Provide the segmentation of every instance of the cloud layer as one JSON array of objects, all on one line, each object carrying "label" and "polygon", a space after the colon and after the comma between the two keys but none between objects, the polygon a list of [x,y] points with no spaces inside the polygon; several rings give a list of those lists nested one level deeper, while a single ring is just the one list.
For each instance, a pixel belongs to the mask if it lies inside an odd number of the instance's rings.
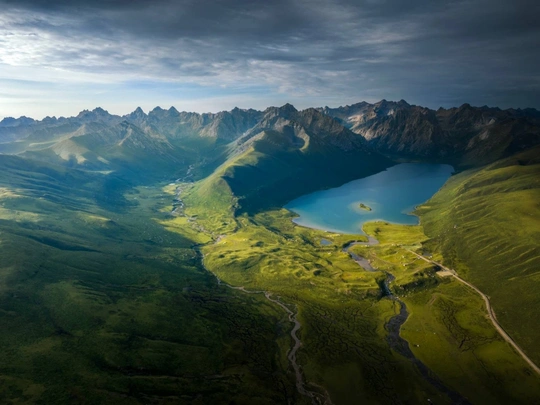
[{"label": "cloud layer", "polygon": [[494,1],[480,0],[446,1],[305,0],[264,2],[247,0],[189,1],[152,0],[44,1],[0,1],[0,115],[26,108],[26,114],[44,115],[48,108],[57,108],[57,113],[71,113],[68,108],[92,107],[98,104],[127,112],[138,104],[175,104],[188,109],[207,110],[229,108],[235,105],[261,107],[287,100],[300,106],[350,103],[361,100],[400,99],[433,107],[465,103],[540,108],[540,26],[536,21],[540,8],[538,1]]}]

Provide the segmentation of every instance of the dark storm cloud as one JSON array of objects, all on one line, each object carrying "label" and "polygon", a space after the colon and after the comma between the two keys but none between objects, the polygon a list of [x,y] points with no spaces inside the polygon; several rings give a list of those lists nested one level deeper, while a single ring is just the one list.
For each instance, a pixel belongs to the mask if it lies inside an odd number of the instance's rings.
[{"label": "dark storm cloud", "polygon": [[0,1],[1,14],[0,60],[4,63],[16,63],[82,73],[193,82],[208,86],[248,87],[264,84],[292,96],[311,96],[316,104],[328,101],[392,98],[402,98],[432,106],[466,103],[540,107],[540,52],[539,1],[405,1],[399,0],[377,1],[229,1],[105,1]]}]

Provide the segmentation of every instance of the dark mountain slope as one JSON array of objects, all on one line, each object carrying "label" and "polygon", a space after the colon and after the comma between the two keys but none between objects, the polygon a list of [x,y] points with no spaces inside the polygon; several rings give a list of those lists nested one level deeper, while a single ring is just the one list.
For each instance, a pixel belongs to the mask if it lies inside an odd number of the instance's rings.
[{"label": "dark mountain slope", "polygon": [[[391,165],[391,161],[371,150],[363,139],[314,109],[298,112],[290,105],[268,109],[259,124],[234,144],[234,156],[204,182],[214,184],[217,189],[222,188],[224,193],[230,193],[238,199],[238,211],[251,213],[271,207],[277,207],[302,194],[322,188],[338,185],[350,180],[378,172]],[[208,192],[210,187],[202,185],[202,189]]]},{"label": "dark mountain slope", "polygon": [[489,163],[540,143],[540,121],[538,111],[532,109],[522,110],[501,110],[497,108],[475,107],[465,104],[458,108],[433,110],[422,107],[410,105],[404,101],[394,102],[383,100],[375,104],[361,103],[333,109],[327,107],[320,109],[323,113],[332,117],[352,131],[363,136],[375,149],[382,153],[401,158],[443,161],[460,167],[475,166]]}]

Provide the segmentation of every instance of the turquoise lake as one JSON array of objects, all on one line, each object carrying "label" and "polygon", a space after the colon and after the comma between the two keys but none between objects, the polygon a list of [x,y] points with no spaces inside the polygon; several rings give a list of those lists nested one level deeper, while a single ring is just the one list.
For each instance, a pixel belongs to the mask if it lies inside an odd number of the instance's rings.
[{"label": "turquoise lake", "polygon": [[[340,233],[363,234],[362,227],[365,222],[379,220],[400,224],[418,224],[418,218],[411,214],[415,207],[431,198],[447,180],[453,171],[452,166],[439,164],[411,163],[407,163],[394,166],[384,171],[368,177],[352,181],[336,188],[316,192],[302,196],[288,203],[285,207],[300,216],[293,221],[303,226]],[[373,209],[369,211],[359,207],[360,202]]]}]

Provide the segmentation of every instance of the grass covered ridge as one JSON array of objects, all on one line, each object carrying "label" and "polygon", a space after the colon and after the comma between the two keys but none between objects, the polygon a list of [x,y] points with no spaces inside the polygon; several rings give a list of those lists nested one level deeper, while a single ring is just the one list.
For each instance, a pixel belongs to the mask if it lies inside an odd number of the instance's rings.
[{"label": "grass covered ridge", "polygon": [[507,331],[536,363],[540,364],[540,351],[537,344],[538,326],[535,320],[540,318],[540,297],[538,293],[540,284],[540,206],[540,148],[535,148],[479,169],[464,172],[452,177],[442,189],[427,203],[417,210],[422,219],[426,234],[430,237],[429,249],[440,252],[446,264],[451,267],[489,296],[499,321]]}]

